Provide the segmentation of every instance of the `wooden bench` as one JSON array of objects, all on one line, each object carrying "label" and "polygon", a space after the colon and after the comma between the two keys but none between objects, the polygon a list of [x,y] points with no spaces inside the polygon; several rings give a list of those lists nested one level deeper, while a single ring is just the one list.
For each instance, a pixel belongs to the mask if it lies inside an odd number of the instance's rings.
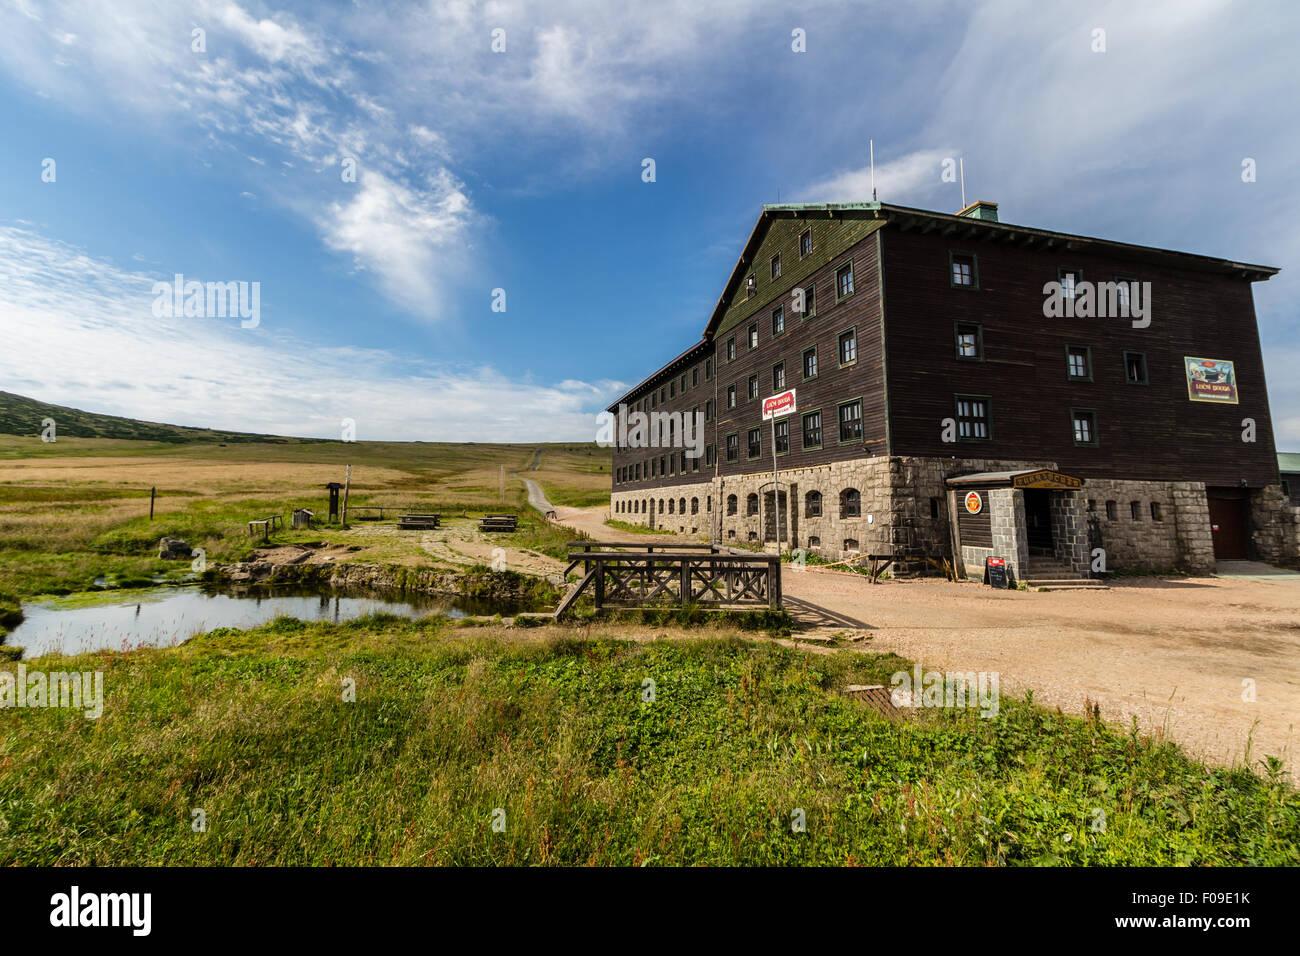
[{"label": "wooden bench", "polygon": [[513,514],[498,514],[496,515],[486,515],[482,517],[479,530],[483,532],[513,532],[517,530],[518,516]]},{"label": "wooden bench", "polygon": [[356,514],[356,520],[382,520],[384,516],[384,508],[381,506],[357,506],[353,505],[348,507],[348,514],[351,518],[356,512],[367,512],[372,514]]},{"label": "wooden bench", "polygon": [[407,530],[420,529],[440,529],[440,513],[414,513],[400,515],[398,522],[398,528]]},{"label": "wooden bench", "polygon": [[258,519],[253,519],[248,522],[248,526],[250,537],[255,535],[260,529],[264,541],[269,541],[270,532],[282,529],[282,516],[277,514]]}]

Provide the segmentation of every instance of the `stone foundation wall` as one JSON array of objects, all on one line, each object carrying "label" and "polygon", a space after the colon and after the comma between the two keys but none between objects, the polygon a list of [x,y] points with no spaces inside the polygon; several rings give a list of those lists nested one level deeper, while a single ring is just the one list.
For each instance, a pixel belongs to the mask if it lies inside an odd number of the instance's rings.
[{"label": "stone foundation wall", "polygon": [[1253,546],[1253,556],[1262,561],[1280,563],[1296,558],[1300,551],[1296,549],[1295,510],[1290,504],[1289,497],[1284,493],[1280,484],[1275,484],[1253,491],[1250,497],[1251,542]]},{"label": "stone foundation wall", "polygon": [[[789,499],[781,502],[783,548],[803,548],[828,560],[841,560],[855,553],[885,553],[908,547],[935,557],[951,555],[946,476],[956,473],[1057,469],[1054,461],[1035,460],[906,458],[882,456],[780,472]],[[1080,573],[1092,569],[1094,548],[1104,549],[1106,570],[1213,572],[1215,565],[1205,489],[1203,483],[1089,479],[1081,491],[1053,494],[1052,521],[1057,560]],[[776,529],[770,513],[770,473],[686,483],[669,488],[612,493],[611,516],[617,520],[701,536],[715,532],[721,545],[774,547]],[[1300,508],[1291,507],[1277,484],[1251,493],[1252,546],[1261,560],[1280,562],[1300,558]],[[968,573],[982,575],[984,557],[993,552],[1006,557],[1013,580],[1020,580],[1028,557],[1023,492],[996,488],[989,495],[994,538],[994,549],[962,547]],[[858,514],[844,513],[840,494],[850,488],[859,494]],[[808,492],[821,493],[821,515],[810,513]],[[903,574],[927,569],[923,562],[894,569]],[[750,514],[749,495],[758,495],[757,514]],[[729,513],[728,498],[736,497],[735,513]]]},{"label": "stone foundation wall", "polygon": [[1105,551],[1105,570],[1135,570],[1164,571],[1176,569],[1193,572],[1213,571],[1214,564],[1208,509],[1203,484],[1099,479],[1090,479],[1078,494],[1084,505],[1083,516],[1091,532],[1090,549],[1100,547]]},{"label": "stone foundation wall", "polygon": [[693,482],[676,486],[638,492],[617,492],[611,495],[611,518],[627,523],[658,528],[678,533],[708,535],[716,517],[715,512],[718,502],[711,482]]},{"label": "stone foundation wall", "polygon": [[1086,508],[1087,502],[1081,492],[1061,491],[1053,494],[1050,499],[1051,519],[1054,547],[1054,558],[1076,573],[1087,574],[1091,569],[1091,559]]}]

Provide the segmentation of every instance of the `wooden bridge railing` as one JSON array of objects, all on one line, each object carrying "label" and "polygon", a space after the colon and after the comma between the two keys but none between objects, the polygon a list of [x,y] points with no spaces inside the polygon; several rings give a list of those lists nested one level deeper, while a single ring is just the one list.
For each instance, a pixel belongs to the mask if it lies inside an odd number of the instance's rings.
[{"label": "wooden bridge railing", "polygon": [[[781,607],[781,562],[776,554],[724,551],[708,545],[659,545],[577,542],[584,550],[570,553],[571,568],[583,563],[586,574],[556,609],[557,618],[571,607],[585,590],[591,589],[597,610],[604,607],[681,606],[689,604],[711,607]],[[637,547],[638,551],[609,550],[615,547]]]}]

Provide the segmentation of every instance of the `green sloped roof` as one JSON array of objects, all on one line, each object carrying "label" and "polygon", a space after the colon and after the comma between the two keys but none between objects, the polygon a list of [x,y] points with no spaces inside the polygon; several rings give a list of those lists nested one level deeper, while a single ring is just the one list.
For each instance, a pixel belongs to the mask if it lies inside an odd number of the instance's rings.
[{"label": "green sloped roof", "polygon": [[1279,472],[1300,473],[1300,453],[1277,453]]},{"label": "green sloped roof", "polygon": [[[760,308],[769,307],[773,299],[788,289],[793,288],[885,224],[885,220],[857,216],[850,218],[807,217],[799,214],[798,206],[767,207],[736,269],[724,295],[725,305],[713,331],[715,337],[727,332],[748,319]],[[798,242],[801,232],[812,229],[813,249],[806,257],[800,259]],[[770,259],[777,254],[781,256],[782,274],[774,280],[771,276]],[[746,280],[751,273],[755,277],[757,292],[752,296],[747,295]],[[817,207],[824,212],[826,206]],[[780,212],[793,213],[782,216]]]}]

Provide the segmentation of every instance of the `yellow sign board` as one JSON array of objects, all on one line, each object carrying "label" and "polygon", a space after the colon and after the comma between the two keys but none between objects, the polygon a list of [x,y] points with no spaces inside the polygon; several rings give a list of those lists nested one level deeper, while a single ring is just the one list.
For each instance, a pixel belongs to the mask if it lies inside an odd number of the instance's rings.
[{"label": "yellow sign board", "polygon": [[1047,470],[1041,470],[1013,476],[1011,485],[1016,488],[1079,489],[1083,487],[1083,479]]}]

